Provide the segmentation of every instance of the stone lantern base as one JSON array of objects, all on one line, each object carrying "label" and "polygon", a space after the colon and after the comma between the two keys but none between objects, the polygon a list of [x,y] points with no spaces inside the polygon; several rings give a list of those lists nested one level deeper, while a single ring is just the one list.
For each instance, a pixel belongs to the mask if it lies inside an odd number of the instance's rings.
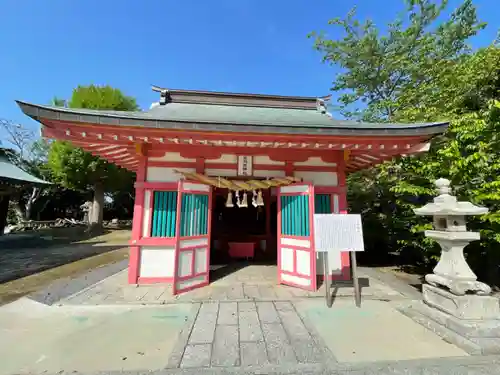
[{"label": "stone lantern base", "polygon": [[500,319],[500,304],[498,298],[491,296],[469,294],[463,295],[455,295],[444,289],[427,284],[424,284],[422,289],[424,302],[429,305],[438,309],[459,319],[477,320],[488,319]]},{"label": "stone lantern base", "polygon": [[498,298],[491,296],[469,295],[455,295],[443,289],[427,284],[423,284],[423,301],[414,301],[409,305],[400,308],[401,312],[433,331],[447,341],[463,349],[473,355],[500,354],[500,303]]}]

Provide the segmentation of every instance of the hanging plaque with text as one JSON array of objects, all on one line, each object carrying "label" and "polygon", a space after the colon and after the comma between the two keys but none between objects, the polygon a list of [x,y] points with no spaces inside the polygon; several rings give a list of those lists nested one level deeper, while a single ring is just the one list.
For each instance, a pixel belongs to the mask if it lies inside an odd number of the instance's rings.
[{"label": "hanging plaque with text", "polygon": [[242,155],[238,156],[238,176],[252,176],[253,172],[253,163],[252,156],[240,156]]}]

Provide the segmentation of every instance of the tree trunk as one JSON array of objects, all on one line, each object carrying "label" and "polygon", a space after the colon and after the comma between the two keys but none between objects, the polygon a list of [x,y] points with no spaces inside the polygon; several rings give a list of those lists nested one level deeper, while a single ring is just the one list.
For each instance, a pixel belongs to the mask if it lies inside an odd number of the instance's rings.
[{"label": "tree trunk", "polygon": [[32,211],[34,203],[37,201],[40,195],[41,189],[37,187],[32,188],[32,192],[25,205],[25,212],[24,216],[25,220],[31,220],[32,216]]},{"label": "tree trunk", "polygon": [[22,223],[24,220],[25,222],[25,213],[22,206],[19,202],[19,198],[16,200],[14,200],[13,207],[16,215],[17,223]]},{"label": "tree trunk", "polygon": [[101,231],[102,229],[103,216],[104,200],[104,188],[101,182],[96,182],[94,185],[94,192],[93,203],[91,209],[89,213],[90,228],[92,232],[97,231]]}]

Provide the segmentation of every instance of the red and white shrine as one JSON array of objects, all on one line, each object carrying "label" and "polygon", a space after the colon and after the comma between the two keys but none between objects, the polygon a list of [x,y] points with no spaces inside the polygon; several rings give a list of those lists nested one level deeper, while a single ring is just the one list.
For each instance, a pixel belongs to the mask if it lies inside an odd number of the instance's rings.
[{"label": "red and white shrine", "polygon": [[[152,87],[160,96],[160,101],[144,112],[125,112],[64,108],[17,102],[24,113],[41,123],[43,136],[69,142],[109,161],[137,173],[136,192],[129,263],[129,283],[173,283],[174,294],[209,284],[210,264],[240,257],[277,263],[277,282],[315,291],[318,277],[322,277],[323,269],[315,253],[312,218],[314,213],[347,213],[346,174],[370,167],[401,154],[410,154],[427,151],[429,139],[446,131],[447,123],[404,124],[366,123],[332,119],[326,108],[327,97],[320,98],[175,90]],[[330,261],[331,277],[345,280],[350,277],[349,256],[345,253]]]}]

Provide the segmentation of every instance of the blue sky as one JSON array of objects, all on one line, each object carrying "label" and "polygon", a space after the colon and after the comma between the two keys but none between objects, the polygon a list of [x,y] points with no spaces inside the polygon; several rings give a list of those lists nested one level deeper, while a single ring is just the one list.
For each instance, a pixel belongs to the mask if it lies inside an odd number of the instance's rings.
[{"label": "blue sky", "polygon": [[[377,25],[384,25],[403,9],[403,0],[211,0],[157,0],[114,0],[0,0],[0,117],[34,127],[35,123],[24,116],[14,103],[15,98],[47,105],[54,96],[67,98],[78,84],[110,84],[137,98],[139,105],[145,109],[159,97],[149,89],[151,84],[174,88],[296,95],[317,96],[328,94],[336,69],[321,63],[321,56],[312,49],[312,42],[306,35],[313,30],[327,30],[332,37],[336,36],[326,24],[329,19],[346,14],[353,5],[357,5],[360,18],[372,18]],[[487,29],[472,42],[474,46],[483,46],[492,42],[500,25],[500,8],[497,0],[475,0],[480,18],[489,24]],[[460,0],[450,0],[451,6],[456,6]]]}]

